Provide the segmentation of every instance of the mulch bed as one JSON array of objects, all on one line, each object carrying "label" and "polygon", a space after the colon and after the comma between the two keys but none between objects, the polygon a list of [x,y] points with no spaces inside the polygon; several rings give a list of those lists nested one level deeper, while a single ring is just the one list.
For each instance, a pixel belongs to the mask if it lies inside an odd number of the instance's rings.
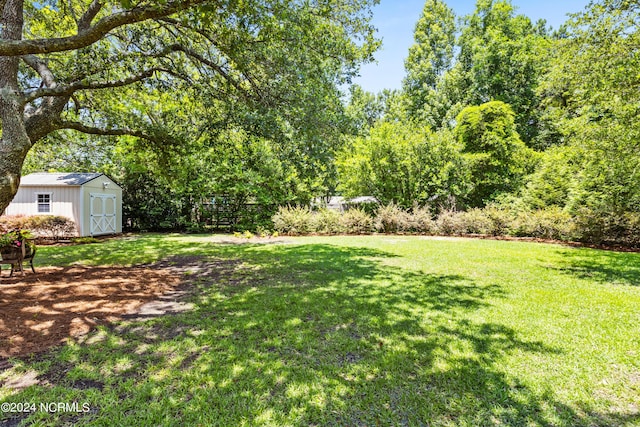
[{"label": "mulch bed", "polygon": [[118,267],[98,267],[73,266],[62,268],[58,267],[38,268],[36,275],[29,271],[23,276],[18,273],[9,279],[6,269],[0,278],[0,358],[17,357],[44,350],[63,342],[68,338],[85,334],[100,324],[116,321],[128,314],[134,313],[143,305],[177,288],[180,284],[180,278],[175,270],[156,266]]}]

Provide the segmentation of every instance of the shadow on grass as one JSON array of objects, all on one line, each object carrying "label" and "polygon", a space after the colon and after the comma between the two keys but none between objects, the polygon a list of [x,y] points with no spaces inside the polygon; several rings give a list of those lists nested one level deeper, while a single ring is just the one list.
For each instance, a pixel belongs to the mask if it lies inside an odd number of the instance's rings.
[{"label": "shadow on grass", "polygon": [[207,250],[215,245],[196,244],[161,234],[145,234],[113,239],[98,243],[68,246],[42,246],[38,248],[38,255],[34,261],[37,266],[65,266],[77,263],[91,265],[133,265],[151,263],[161,260],[178,253]]},{"label": "shadow on grass", "polygon": [[611,284],[618,284],[634,286],[640,286],[640,253],[618,252],[600,250],[584,249],[575,249],[559,251],[562,257],[561,263],[557,268],[558,270],[584,278],[602,283]]},{"label": "shadow on grass", "polygon": [[515,376],[504,373],[500,362],[515,351],[551,356],[559,351],[540,342],[528,341],[503,324],[474,320],[470,315],[504,296],[500,285],[483,286],[459,275],[434,275],[382,265],[381,260],[392,254],[363,248],[343,248],[319,244],[293,246],[216,246],[208,259],[193,259],[188,278],[196,287],[194,312],[117,325],[100,331],[81,344],[73,345],[22,367],[36,370],[56,388],[37,386],[12,395],[10,401],[25,401],[37,396],[44,401],[87,401],[96,410],[89,414],[34,414],[28,422],[44,421],[128,425],[518,425],[563,426],[617,425],[638,419],[636,414],[602,414],[588,408],[575,408],[559,402],[552,393],[537,395]]}]

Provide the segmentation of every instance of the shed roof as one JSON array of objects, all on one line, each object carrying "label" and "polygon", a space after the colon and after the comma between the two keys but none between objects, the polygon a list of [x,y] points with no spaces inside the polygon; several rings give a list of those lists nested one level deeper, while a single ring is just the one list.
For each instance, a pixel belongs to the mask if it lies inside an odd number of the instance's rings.
[{"label": "shed roof", "polygon": [[103,175],[102,173],[32,173],[21,178],[21,182],[20,185],[25,186],[80,186],[90,181]]}]

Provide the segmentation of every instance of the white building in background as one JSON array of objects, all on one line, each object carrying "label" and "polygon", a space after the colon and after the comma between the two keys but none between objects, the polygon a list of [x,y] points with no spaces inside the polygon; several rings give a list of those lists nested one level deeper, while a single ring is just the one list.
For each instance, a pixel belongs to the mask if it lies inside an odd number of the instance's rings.
[{"label": "white building in background", "polygon": [[340,196],[333,196],[328,199],[322,198],[315,198],[312,203],[312,206],[318,208],[324,208],[341,212],[347,210],[351,207],[360,207],[367,204],[378,204],[379,202],[375,197],[369,196],[362,196],[350,199]]}]

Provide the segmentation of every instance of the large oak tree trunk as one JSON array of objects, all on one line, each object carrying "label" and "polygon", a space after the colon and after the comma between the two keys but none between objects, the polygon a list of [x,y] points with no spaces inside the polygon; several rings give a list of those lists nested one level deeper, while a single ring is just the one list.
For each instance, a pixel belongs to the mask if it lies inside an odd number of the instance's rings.
[{"label": "large oak tree trunk", "polygon": [[[24,102],[18,84],[18,71],[19,57],[0,57],[0,117],[2,129],[2,137],[0,141],[0,214],[4,211],[15,195],[18,189],[22,164],[32,144],[25,127],[24,116]],[[23,0],[7,0],[2,11],[2,38],[6,40],[20,40],[22,36],[23,20]]]}]

